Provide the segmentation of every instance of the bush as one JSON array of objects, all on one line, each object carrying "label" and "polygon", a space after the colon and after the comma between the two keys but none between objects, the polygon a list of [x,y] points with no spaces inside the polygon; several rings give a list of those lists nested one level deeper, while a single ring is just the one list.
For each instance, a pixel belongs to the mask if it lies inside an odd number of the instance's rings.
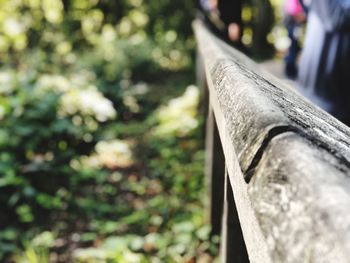
[{"label": "bush", "polygon": [[[0,175],[0,204],[2,208],[0,222],[0,259],[18,262],[131,262],[177,262],[203,257],[215,252],[215,245],[209,242],[208,229],[202,216],[203,166],[203,148],[200,132],[201,119],[197,114],[198,89],[193,86],[192,60],[194,44],[190,28],[192,5],[189,1],[162,1],[155,3],[147,3],[141,0],[125,1],[81,0],[47,0],[35,1],[19,0],[0,3],[0,54],[3,58],[0,71]],[[183,124],[175,121],[183,116]]]}]

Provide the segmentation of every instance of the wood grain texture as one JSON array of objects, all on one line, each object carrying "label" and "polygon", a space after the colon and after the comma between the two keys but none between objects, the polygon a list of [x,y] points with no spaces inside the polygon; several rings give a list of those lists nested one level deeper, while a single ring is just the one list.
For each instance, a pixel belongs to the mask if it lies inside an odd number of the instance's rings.
[{"label": "wood grain texture", "polygon": [[279,128],[287,130],[293,130],[320,145],[336,156],[343,162],[350,163],[350,129],[303,98],[293,90],[269,75],[260,71],[258,66],[251,60],[214,37],[201,23],[197,21],[194,25],[200,51],[203,56],[207,72],[211,77],[213,84],[211,92],[215,92],[235,146],[243,172],[246,173],[264,140],[268,140],[269,132],[274,130],[278,132]]},{"label": "wood grain texture", "polygon": [[297,92],[263,71],[251,60],[213,36],[198,20],[194,26],[199,49],[204,61],[210,97],[210,102],[214,112],[225,156],[227,168],[240,221],[249,256],[251,262],[350,262],[350,129],[300,96]]},{"label": "wood grain texture", "polygon": [[339,166],[338,160],[328,152],[316,146],[311,142],[295,133],[285,133],[274,138],[266,149],[257,167],[253,178],[248,187],[249,195],[255,210],[274,262],[350,262],[350,214],[349,210],[350,198],[350,191],[349,169],[343,166]]}]

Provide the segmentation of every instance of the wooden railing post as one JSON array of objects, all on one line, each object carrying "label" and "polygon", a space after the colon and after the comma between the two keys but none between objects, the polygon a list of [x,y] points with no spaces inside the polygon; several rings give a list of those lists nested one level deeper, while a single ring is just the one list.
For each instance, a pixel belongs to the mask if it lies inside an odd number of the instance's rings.
[{"label": "wooden railing post", "polygon": [[208,115],[206,125],[206,178],[207,186],[209,197],[209,202],[208,207],[209,211],[209,219],[212,229],[212,235],[219,235],[221,232],[221,220],[223,212],[224,192],[224,183],[225,165],[225,161],[217,126],[212,109],[209,107]]},{"label": "wooden railing post", "polygon": [[224,210],[222,220],[221,248],[221,262],[226,263],[234,262],[235,263],[249,263],[249,258],[247,252],[243,235],[237,210],[231,185],[229,181],[230,180],[226,169],[225,169],[224,202]]},{"label": "wooden railing post", "polygon": [[208,87],[203,60],[200,54],[197,51],[196,62],[196,72],[197,84],[200,88],[202,95],[202,101],[200,109],[206,118],[204,127],[205,127],[204,135],[205,135],[205,180],[208,197],[207,203],[206,217],[208,222],[211,226],[211,235],[220,235],[221,231],[221,220],[223,212],[224,192],[224,184],[225,162],[217,125],[215,119],[210,103]]}]

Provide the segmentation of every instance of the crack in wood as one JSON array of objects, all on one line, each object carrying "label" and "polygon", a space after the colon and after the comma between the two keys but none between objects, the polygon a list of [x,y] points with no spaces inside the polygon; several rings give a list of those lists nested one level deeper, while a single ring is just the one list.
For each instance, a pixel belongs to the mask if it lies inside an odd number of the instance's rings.
[{"label": "crack in wood", "polygon": [[255,168],[256,168],[270,142],[277,136],[288,132],[294,132],[298,133],[296,128],[292,126],[278,126],[274,127],[268,131],[261,145],[255,154],[255,155],[252,160],[244,175],[245,180],[248,184],[254,175]]}]

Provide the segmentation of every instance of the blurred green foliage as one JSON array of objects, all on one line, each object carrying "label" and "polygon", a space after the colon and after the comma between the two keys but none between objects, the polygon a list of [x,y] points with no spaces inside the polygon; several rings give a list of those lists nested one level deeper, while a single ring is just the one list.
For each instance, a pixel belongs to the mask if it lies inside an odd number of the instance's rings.
[{"label": "blurred green foliage", "polygon": [[202,117],[196,112],[200,93],[193,85],[193,50],[195,46],[190,27],[193,11],[193,2],[184,0],[175,1],[165,0],[152,1],[134,0],[0,0],[0,208],[0,260],[20,262],[186,262],[210,259],[216,252],[216,240],[209,240],[209,228],[203,222],[203,158],[201,130]]},{"label": "blurred green foliage", "polygon": [[[194,11],[194,2],[185,0],[160,0],[154,1],[134,0],[0,0],[0,213],[0,262],[60,262],[211,262],[217,253],[217,240],[209,236],[210,228],[204,223],[203,146],[202,130],[203,116],[198,112],[199,90],[193,84],[193,60],[195,44],[191,29]],[[269,47],[266,36],[273,23],[269,1],[261,1],[261,8],[256,6],[255,0],[248,0],[242,14],[246,25],[243,42],[263,54]]]}]

